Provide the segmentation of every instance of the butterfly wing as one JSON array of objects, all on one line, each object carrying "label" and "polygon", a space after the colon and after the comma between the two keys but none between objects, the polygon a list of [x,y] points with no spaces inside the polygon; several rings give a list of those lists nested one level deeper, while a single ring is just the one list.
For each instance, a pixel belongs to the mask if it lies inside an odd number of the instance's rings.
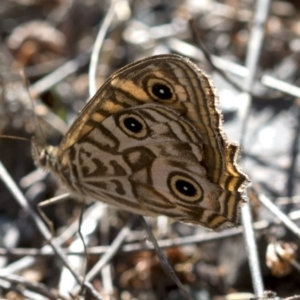
[{"label": "butterfly wing", "polygon": [[[173,121],[174,125],[182,117],[190,123],[201,138],[201,163],[205,170],[207,180],[220,188],[222,192],[227,193],[225,208],[220,213],[228,214],[232,217],[225,217],[233,221],[236,216],[237,207],[245,200],[244,190],[249,178],[241,171],[237,163],[237,159],[239,152],[239,147],[234,144],[228,142],[222,128],[222,116],[218,107],[218,99],[213,85],[209,77],[195,65],[187,59],[177,55],[158,55],[128,65],[112,75],[98,91],[82,111],[64,138],[59,148],[58,159],[65,171],[69,163],[65,154],[75,150],[78,144],[82,147],[83,142],[94,133],[98,140],[105,139],[113,129],[108,127],[106,136],[97,135],[95,129],[109,118],[126,109],[139,107],[149,104],[156,104],[165,109],[169,109],[177,115],[177,121]],[[143,146],[144,151],[153,147],[153,140],[148,140],[148,144]],[[184,159],[184,152],[177,153],[179,160]],[[108,174],[98,166],[104,176]],[[168,143],[167,137],[163,136],[164,142]],[[127,173],[123,176],[128,176],[132,173]],[[128,195],[128,199],[135,195]],[[124,186],[127,179],[122,184]]]}]

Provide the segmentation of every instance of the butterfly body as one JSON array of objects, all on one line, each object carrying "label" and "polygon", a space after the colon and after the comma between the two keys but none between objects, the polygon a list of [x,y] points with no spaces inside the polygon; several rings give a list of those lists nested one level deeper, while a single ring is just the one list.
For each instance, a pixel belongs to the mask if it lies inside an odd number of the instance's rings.
[{"label": "butterfly body", "polygon": [[221,128],[221,118],[214,89],[208,77],[188,60],[176,55],[162,55],[152,57],[129,65],[111,76],[81,112],[58,148],[44,147],[34,142],[33,149],[35,159],[38,164],[56,174],[68,187],[73,194],[80,198],[89,198],[105,202],[116,207],[144,215],[166,215],[183,222],[197,224],[214,229],[220,229],[236,224],[238,217],[238,208],[245,200],[243,192],[247,177],[239,168],[235,160],[239,150],[237,146],[228,142]]}]

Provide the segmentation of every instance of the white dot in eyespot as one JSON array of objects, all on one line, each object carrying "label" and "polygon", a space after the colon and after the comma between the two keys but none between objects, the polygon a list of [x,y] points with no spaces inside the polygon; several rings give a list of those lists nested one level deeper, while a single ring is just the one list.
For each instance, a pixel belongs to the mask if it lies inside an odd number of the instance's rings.
[{"label": "white dot in eyespot", "polygon": [[164,90],[162,89],[161,89],[158,91],[162,94],[164,94]]}]

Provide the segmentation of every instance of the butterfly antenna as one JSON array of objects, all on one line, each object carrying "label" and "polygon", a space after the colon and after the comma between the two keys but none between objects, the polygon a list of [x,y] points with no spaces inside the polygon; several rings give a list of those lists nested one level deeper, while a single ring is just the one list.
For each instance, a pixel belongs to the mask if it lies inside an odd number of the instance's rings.
[{"label": "butterfly antenna", "polygon": [[2,138],[7,139],[17,140],[24,141],[31,143],[31,140],[26,138],[14,136],[8,135],[3,135],[1,133],[0,137],[2,140]]},{"label": "butterfly antenna", "polygon": [[38,136],[36,133],[36,129],[34,136],[37,137],[38,140],[44,144],[46,143],[46,139],[43,131],[40,124],[36,114],[36,107],[31,95],[29,86],[29,82],[24,72],[24,70],[22,70],[21,69],[20,74],[21,77],[26,90],[32,106],[32,111],[34,112],[34,116],[35,128],[38,128],[39,134]]}]

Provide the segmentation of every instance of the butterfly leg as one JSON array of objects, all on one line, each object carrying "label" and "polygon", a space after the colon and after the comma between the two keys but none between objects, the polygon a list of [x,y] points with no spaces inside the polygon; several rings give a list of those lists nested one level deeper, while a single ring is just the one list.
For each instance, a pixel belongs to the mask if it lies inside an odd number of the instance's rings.
[{"label": "butterfly leg", "polygon": [[63,201],[69,198],[70,196],[69,192],[55,197],[51,198],[42,202],[37,205],[37,209],[39,214],[43,220],[48,226],[48,227],[50,230],[53,237],[55,234],[53,224],[43,211],[42,208],[43,207],[50,205],[51,205],[60,201]]}]

